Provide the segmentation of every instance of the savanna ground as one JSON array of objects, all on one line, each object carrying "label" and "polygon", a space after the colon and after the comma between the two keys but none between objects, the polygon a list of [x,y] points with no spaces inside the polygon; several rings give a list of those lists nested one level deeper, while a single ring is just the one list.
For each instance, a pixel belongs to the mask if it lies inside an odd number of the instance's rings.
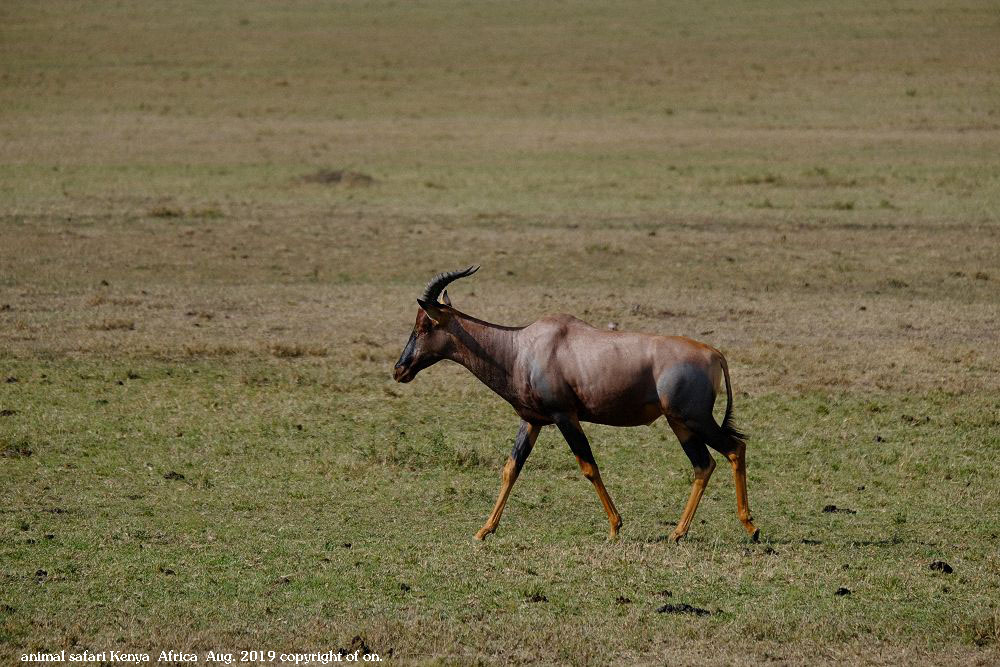
[{"label": "savanna ground", "polygon": [[[125,3],[12,1],[0,6],[0,526],[0,661],[38,650],[338,649],[358,635],[382,657],[404,662],[701,663],[785,662],[994,663],[1000,642],[1000,397],[1000,17],[988,2],[675,4],[400,2],[348,3]],[[738,522],[727,467],[718,468],[686,542],[666,541],[688,493],[691,466],[664,423],[637,429],[587,428],[605,479],[626,520],[621,540],[609,544],[605,516],[564,442],[547,428],[527,464],[496,535],[483,544],[472,540],[492,504],[518,420],[507,406],[458,366],[441,364],[401,387],[389,375],[416,313],[415,299],[431,274],[474,263],[484,269],[451,289],[457,308],[495,322],[524,325],[545,312],[571,312],[599,326],[694,336],[725,351],[733,374],[739,423],[749,432],[749,496],[763,541],[749,544]],[[323,168],[368,174],[325,183],[303,179]],[[705,608],[708,616],[657,613],[666,602]]]}]

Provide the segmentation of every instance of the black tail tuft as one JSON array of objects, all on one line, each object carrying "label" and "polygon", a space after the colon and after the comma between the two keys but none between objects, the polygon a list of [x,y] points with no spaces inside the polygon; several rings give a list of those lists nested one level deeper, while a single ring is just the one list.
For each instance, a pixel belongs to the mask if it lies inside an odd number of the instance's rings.
[{"label": "black tail tuft", "polygon": [[727,398],[727,403],[724,417],[721,428],[725,435],[745,442],[749,437],[736,427],[733,422],[733,393],[727,365],[725,358],[720,356],[720,361],[723,371],[726,384]]},{"label": "black tail tuft", "polygon": [[721,426],[722,431],[724,432],[726,436],[738,439],[746,442],[750,437],[733,424],[731,410],[725,417]]}]

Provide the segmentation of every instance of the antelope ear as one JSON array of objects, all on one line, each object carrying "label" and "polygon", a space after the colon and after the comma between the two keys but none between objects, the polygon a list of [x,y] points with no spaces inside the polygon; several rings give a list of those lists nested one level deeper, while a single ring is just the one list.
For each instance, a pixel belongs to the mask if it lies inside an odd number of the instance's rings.
[{"label": "antelope ear", "polygon": [[448,294],[447,290],[444,290],[443,294],[442,295],[442,302],[446,305],[450,307],[452,306],[452,303]]},{"label": "antelope ear", "polygon": [[440,325],[447,322],[450,317],[447,307],[441,304],[429,302],[419,299],[417,302],[420,307],[425,312],[435,325]]}]

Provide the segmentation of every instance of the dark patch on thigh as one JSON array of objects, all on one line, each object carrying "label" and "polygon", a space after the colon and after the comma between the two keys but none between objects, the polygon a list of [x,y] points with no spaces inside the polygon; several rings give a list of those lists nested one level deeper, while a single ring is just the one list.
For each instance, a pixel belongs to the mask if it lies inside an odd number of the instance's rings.
[{"label": "dark patch on thigh", "polygon": [[693,363],[681,363],[669,369],[657,380],[657,389],[661,402],[665,402],[668,413],[686,423],[700,424],[711,417],[715,399],[715,391],[710,378],[704,368]]}]

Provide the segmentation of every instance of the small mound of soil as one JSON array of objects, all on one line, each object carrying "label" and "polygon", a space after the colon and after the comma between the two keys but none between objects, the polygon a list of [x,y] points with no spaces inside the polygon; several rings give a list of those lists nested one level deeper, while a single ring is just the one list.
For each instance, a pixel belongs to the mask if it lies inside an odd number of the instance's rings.
[{"label": "small mound of soil", "polygon": [[371,648],[360,635],[356,635],[352,640],[351,645],[349,648],[340,647],[337,653],[341,656],[353,655],[356,652],[363,656],[369,655],[373,653]]},{"label": "small mound of soil", "polygon": [[939,571],[945,574],[949,574],[953,573],[953,568],[946,562],[938,560],[940,561],[935,561],[930,564],[930,569],[934,571]]},{"label": "small mound of soil", "polygon": [[681,603],[679,604],[666,604],[657,609],[657,613],[678,613],[693,614],[699,616],[706,616],[711,614],[711,612],[705,609],[695,607],[686,603]]},{"label": "small mound of soil", "polygon": [[26,458],[31,456],[33,452],[30,448],[19,445],[7,447],[0,451],[0,457],[7,458]]},{"label": "small mound of soil", "polygon": [[835,505],[831,504],[825,506],[822,510],[822,512],[827,513],[838,513],[857,514],[856,510],[845,508],[841,508]]}]

